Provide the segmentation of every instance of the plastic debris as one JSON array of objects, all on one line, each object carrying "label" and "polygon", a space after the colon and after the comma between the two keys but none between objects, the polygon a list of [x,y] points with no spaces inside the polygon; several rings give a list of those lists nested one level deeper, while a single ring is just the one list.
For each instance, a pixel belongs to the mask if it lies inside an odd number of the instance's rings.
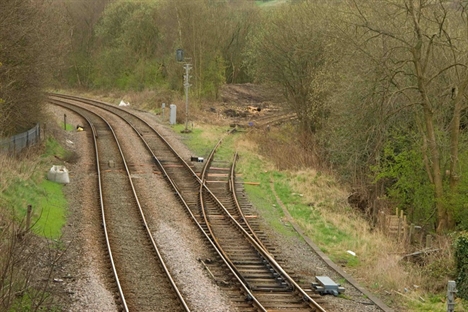
[{"label": "plastic debris", "polygon": [[57,165],[53,165],[51,169],[49,171],[47,175],[48,180],[59,183],[63,184],[67,184],[70,183],[69,174],[67,169],[63,166]]},{"label": "plastic debris", "polygon": [[127,104],[125,101],[121,100],[119,104],[119,106],[123,107],[130,106],[130,105],[129,101]]},{"label": "plastic debris", "polygon": [[348,250],[347,253],[353,256],[356,256],[356,253],[350,250]]}]

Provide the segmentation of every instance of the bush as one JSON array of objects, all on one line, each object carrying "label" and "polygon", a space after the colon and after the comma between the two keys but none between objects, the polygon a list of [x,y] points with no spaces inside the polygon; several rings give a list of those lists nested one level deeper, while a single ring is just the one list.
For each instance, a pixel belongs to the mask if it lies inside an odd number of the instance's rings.
[{"label": "bush", "polygon": [[458,237],[455,243],[455,257],[457,276],[457,280],[456,278],[458,293],[458,297],[468,300],[468,233],[464,232]]}]

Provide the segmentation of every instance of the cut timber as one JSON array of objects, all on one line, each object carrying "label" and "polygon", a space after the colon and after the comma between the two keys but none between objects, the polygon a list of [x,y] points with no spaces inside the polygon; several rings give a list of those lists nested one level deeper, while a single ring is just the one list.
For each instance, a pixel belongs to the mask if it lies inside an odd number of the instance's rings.
[{"label": "cut timber", "polygon": [[402,256],[402,259],[413,257],[417,257],[430,254],[436,252],[440,251],[440,249],[436,248],[438,249],[428,249],[415,252],[408,254]]},{"label": "cut timber", "polygon": [[243,184],[254,185],[260,185],[260,182],[243,182]]}]

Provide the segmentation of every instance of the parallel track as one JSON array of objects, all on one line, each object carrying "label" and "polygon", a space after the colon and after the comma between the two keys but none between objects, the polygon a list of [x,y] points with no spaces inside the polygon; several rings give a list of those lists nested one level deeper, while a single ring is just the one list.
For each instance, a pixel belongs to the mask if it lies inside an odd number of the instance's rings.
[{"label": "parallel track", "polygon": [[[190,311],[168,270],[152,236],[141,205],[131,178],[131,170],[127,164],[124,154],[114,131],[110,125],[102,116],[62,100],[50,99],[51,104],[59,105],[75,112],[86,120],[92,133],[95,149],[96,168],[99,188],[99,202],[101,210],[103,228],[110,264],[114,278],[114,283],[118,291],[118,302],[121,311],[162,311],[166,310],[177,311]],[[105,166],[107,170],[101,170]]]},{"label": "parallel track", "polygon": [[[225,257],[229,260],[232,265],[252,292],[252,296],[258,300],[265,311],[285,310],[290,311],[326,311],[323,307],[317,302],[293,280],[266,249],[247,221],[240,209],[240,205],[237,200],[234,179],[226,180],[224,193],[220,187],[216,187],[216,195],[203,183],[200,188],[200,204],[205,223],[212,237]],[[209,156],[201,175],[202,181],[206,181],[208,170],[213,160],[216,147]],[[228,190],[229,185],[233,185],[229,194]],[[233,166],[230,171],[232,176]],[[218,181],[215,185],[219,186]]]},{"label": "parallel track", "polygon": [[[198,210],[198,188],[200,181],[197,175],[184,160],[180,157],[163,137],[145,121],[125,110],[107,104],[75,97],[54,95],[50,97],[50,101],[55,101],[62,98],[74,102],[75,105],[82,105],[99,108],[113,113],[132,126],[134,130],[144,142],[161,172],[173,188],[176,194],[192,219],[193,219],[213,249],[220,254],[210,238],[206,233],[205,228],[199,224],[196,211]],[[248,312],[259,311],[251,305],[255,300],[248,302],[244,299],[251,297],[248,287],[239,283],[240,277],[234,278],[235,272],[228,265],[227,260],[220,256],[220,259],[212,259],[208,262],[203,262],[204,266],[211,273],[222,288],[229,293],[232,302],[237,306],[239,311],[244,311]]]},{"label": "parallel track", "polygon": [[[156,159],[160,161],[166,172],[176,184],[175,188],[188,204],[199,225],[216,245],[217,249],[229,268],[242,286],[247,298],[251,301],[254,306],[261,311],[265,311],[273,309],[287,309],[293,311],[326,311],[289,276],[266,250],[259,240],[250,240],[251,233],[243,233],[242,225],[238,224],[228,212],[226,220],[220,219],[217,225],[217,235],[213,229],[212,224],[208,219],[205,208],[205,204],[222,211],[227,211],[213,193],[201,182],[205,176],[203,172],[201,181],[191,169],[172,148],[166,149],[161,144],[171,147],[165,141],[161,141],[161,137],[155,141],[148,124],[124,110],[94,102],[93,104],[114,112],[133,125],[145,140]],[[199,199],[197,202],[194,191],[194,185],[198,183],[201,190]],[[207,160],[207,164],[210,163],[217,147],[215,147]],[[234,228],[227,227],[233,219]],[[233,252],[225,252],[233,246]],[[209,200],[205,201],[204,196],[208,196]],[[187,175],[194,179],[186,179]],[[222,217],[222,213],[217,215]]]},{"label": "parallel track", "polygon": [[[272,256],[241,213],[235,196],[229,195],[215,195],[205,184],[206,174],[215,152],[215,148],[208,159],[200,178],[188,164],[180,157],[163,137],[146,122],[129,111],[121,108],[97,101],[85,100],[74,97],[60,95],[60,98],[67,98],[74,101],[86,102],[90,105],[104,109],[117,115],[130,124],[147,146],[160,170],[178,194],[188,213],[193,219],[217,252],[224,265],[224,269],[214,268],[213,276],[217,279],[220,275],[224,276],[223,282],[230,287],[234,286],[239,288],[248,304],[239,300],[239,309],[243,311],[272,311],[277,310],[300,311],[326,311],[316,301],[291,278]],[[235,186],[234,180],[225,184]],[[59,95],[53,95],[52,99],[57,99]],[[230,273],[226,274],[226,267]]]}]

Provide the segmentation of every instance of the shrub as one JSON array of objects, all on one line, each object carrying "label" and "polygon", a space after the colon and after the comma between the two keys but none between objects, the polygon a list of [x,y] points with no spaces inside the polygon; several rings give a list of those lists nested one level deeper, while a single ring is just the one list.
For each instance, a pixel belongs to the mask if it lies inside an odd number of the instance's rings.
[{"label": "shrub", "polygon": [[457,239],[455,243],[455,257],[457,276],[456,283],[457,281],[458,296],[464,299],[468,299],[468,232],[463,232]]}]

